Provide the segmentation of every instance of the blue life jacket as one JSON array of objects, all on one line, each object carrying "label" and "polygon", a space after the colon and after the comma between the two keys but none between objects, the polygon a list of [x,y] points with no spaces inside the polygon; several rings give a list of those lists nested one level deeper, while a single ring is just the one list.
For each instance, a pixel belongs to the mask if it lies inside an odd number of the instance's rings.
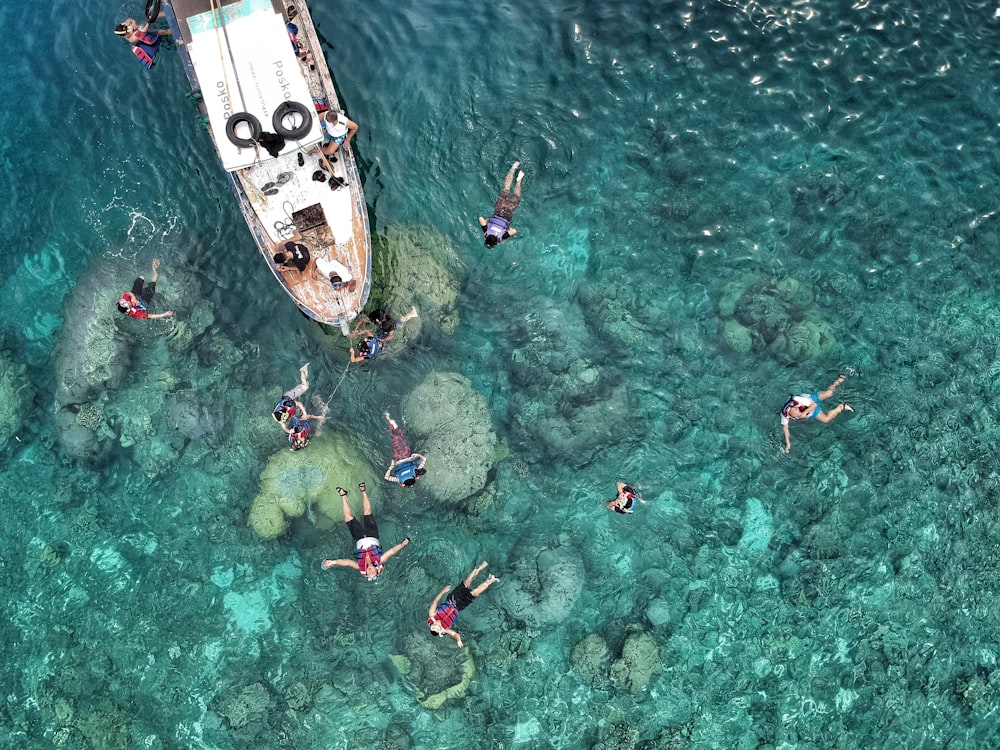
[{"label": "blue life jacket", "polygon": [[419,461],[409,460],[395,466],[395,473],[401,484],[410,479],[416,480],[416,470],[419,465]]},{"label": "blue life jacket", "polygon": [[371,338],[365,342],[367,345],[367,351],[362,352],[362,357],[369,359],[373,359],[382,351],[384,344],[377,338]]},{"label": "blue life jacket", "polygon": [[505,234],[510,226],[510,221],[500,216],[492,215],[487,222],[484,232],[485,236],[491,236],[495,238],[498,243],[503,241]]},{"label": "blue life jacket", "polygon": [[298,28],[293,22],[286,22],[286,30],[297,58],[300,54],[300,46],[297,38]]},{"label": "blue life jacket", "polygon": [[136,31],[135,34],[137,41],[132,48],[133,53],[148,70],[154,65],[154,60],[158,53],[160,44],[160,37],[157,35],[153,35],[140,31]]}]

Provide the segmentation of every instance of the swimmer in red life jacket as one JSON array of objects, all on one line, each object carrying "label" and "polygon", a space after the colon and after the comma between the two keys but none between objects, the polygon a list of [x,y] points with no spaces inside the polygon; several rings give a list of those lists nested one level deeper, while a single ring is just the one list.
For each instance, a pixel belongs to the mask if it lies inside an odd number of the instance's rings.
[{"label": "swimmer in red life jacket", "polygon": [[130,292],[125,292],[116,304],[118,311],[135,319],[160,319],[174,316],[173,310],[151,315],[148,311],[154,297],[160,261],[156,258],[152,262],[152,276],[150,282],[146,284],[143,276],[137,277]]},{"label": "swimmer in red life jacket", "polygon": [[398,544],[383,552],[380,544],[378,527],[373,514],[365,483],[361,481],[359,485],[363,499],[363,518],[361,524],[354,518],[348,503],[348,492],[339,486],[337,490],[342,499],[344,518],[355,544],[355,559],[325,559],[320,566],[325,570],[335,566],[354,568],[367,580],[373,583],[378,583],[386,562],[411,542],[408,537]]},{"label": "swimmer in red life jacket", "polygon": [[499,582],[498,578],[492,574],[482,583],[474,589],[470,588],[475,578],[487,567],[488,563],[484,561],[469,574],[462,583],[452,589],[444,603],[440,603],[441,598],[450,591],[447,586],[442,589],[431,604],[428,611],[428,626],[434,635],[441,637],[447,634],[454,638],[460,648],[464,646],[460,635],[452,627],[460,612],[470,605],[474,600],[493,584]]},{"label": "swimmer in red life jacket", "polygon": [[640,495],[633,485],[621,482],[617,482],[617,494],[615,498],[607,503],[607,508],[621,514],[631,514],[637,501],[644,504],[647,502],[640,497]]}]

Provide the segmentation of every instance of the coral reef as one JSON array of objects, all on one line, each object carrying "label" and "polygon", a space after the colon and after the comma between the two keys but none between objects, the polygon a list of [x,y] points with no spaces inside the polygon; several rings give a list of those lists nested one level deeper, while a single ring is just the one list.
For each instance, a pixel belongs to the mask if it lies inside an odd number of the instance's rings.
[{"label": "coral reef", "polygon": [[569,546],[557,546],[543,549],[537,552],[525,541],[521,546],[526,552],[516,559],[511,567],[513,575],[507,575],[497,598],[501,606],[511,618],[521,621],[531,627],[542,627],[556,624],[563,621],[572,611],[583,588],[585,573],[583,562],[577,550]]},{"label": "coral reef", "polygon": [[270,693],[264,684],[257,682],[243,687],[229,695],[218,709],[218,713],[226,719],[232,728],[237,729],[245,727],[252,722],[258,721],[264,718],[271,699]]},{"label": "coral reef", "polygon": [[10,351],[5,350],[0,353],[0,440],[6,442],[20,430],[32,408],[35,391],[34,387],[26,375],[26,369],[24,365],[15,361]]},{"label": "coral reef", "polygon": [[821,357],[831,351],[836,344],[834,329],[815,307],[815,295],[810,286],[791,276],[778,278],[749,274],[725,286],[718,303],[719,314],[721,319],[720,338],[729,349],[739,354],[747,354],[755,347],[765,348],[774,357],[800,362]]},{"label": "coral reef", "polygon": [[[487,476],[496,463],[497,439],[492,426],[492,416],[484,398],[472,388],[470,381],[460,374],[436,372],[431,374],[413,390],[404,402],[403,415],[412,450],[431,457],[443,457],[436,466],[431,459],[427,462],[427,474],[420,484],[437,499],[446,502],[458,502],[480,491],[486,486]],[[447,466],[442,460],[447,456]]]},{"label": "coral reef", "polygon": [[570,659],[571,665],[580,677],[586,682],[592,684],[606,677],[611,658],[610,650],[602,637],[595,633],[590,633],[573,648]]},{"label": "coral reef", "polygon": [[[260,488],[251,506],[248,521],[249,525],[261,538],[266,540],[278,538],[288,530],[289,519],[304,515],[311,503],[330,523],[343,521],[342,505],[335,487],[355,488],[362,481],[371,482],[376,472],[350,438],[332,431],[326,431],[311,440],[308,447],[296,453],[284,448],[273,455],[260,476]],[[361,514],[360,500],[355,498],[354,513]]]},{"label": "coral reef", "polygon": [[620,658],[611,665],[610,676],[614,685],[631,693],[637,693],[644,690],[652,678],[662,670],[660,648],[656,640],[650,633],[641,631],[630,633],[626,638]]},{"label": "coral reef", "polygon": [[391,662],[415,691],[417,700],[423,707],[433,710],[440,708],[446,701],[459,699],[465,696],[475,674],[475,664],[467,649],[462,650],[452,649],[442,653],[442,644],[437,638],[429,638],[425,633],[411,633],[404,638],[402,653],[391,656]]},{"label": "coral reef", "polygon": [[450,239],[429,225],[397,224],[387,226],[372,237],[373,269],[373,281],[368,310],[387,309],[399,318],[414,304],[420,313],[419,319],[410,321],[397,330],[386,354],[401,350],[427,325],[447,335],[453,334],[460,320],[455,303],[461,283],[461,264]]}]

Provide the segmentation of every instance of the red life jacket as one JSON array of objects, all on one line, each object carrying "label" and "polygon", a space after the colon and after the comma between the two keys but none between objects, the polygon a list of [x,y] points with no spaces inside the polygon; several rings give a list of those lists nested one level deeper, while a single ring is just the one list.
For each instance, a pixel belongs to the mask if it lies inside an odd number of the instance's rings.
[{"label": "red life jacket", "polygon": [[361,575],[367,578],[367,569],[369,562],[373,565],[377,573],[381,572],[383,568],[381,561],[382,550],[377,544],[356,550],[356,560],[359,567],[359,571]]},{"label": "red life jacket", "polygon": [[158,35],[153,35],[140,31],[136,31],[135,36],[137,41],[132,48],[133,53],[147,69],[151,68],[154,63],[154,59],[158,51],[160,41]]},{"label": "red life jacket", "polygon": [[452,625],[458,617],[459,611],[452,601],[448,600],[443,604],[439,605],[433,617],[428,618],[428,624],[432,626],[435,622],[445,629],[450,629]]}]

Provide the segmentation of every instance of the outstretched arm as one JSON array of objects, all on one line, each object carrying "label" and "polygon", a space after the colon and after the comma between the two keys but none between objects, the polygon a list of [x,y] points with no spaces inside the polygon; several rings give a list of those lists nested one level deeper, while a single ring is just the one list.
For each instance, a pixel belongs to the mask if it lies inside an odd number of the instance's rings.
[{"label": "outstretched arm", "polygon": [[414,458],[419,458],[420,460],[417,468],[423,469],[425,465],[427,460],[426,456],[415,452],[412,456]]},{"label": "outstretched arm", "polygon": [[384,478],[387,481],[399,483],[399,478],[392,473],[396,465],[396,461],[393,461],[385,473]]},{"label": "outstretched arm", "polygon": [[325,570],[335,566],[352,568],[356,570],[360,570],[358,563],[352,559],[333,559],[335,560],[326,559],[321,563],[321,567]]},{"label": "outstretched arm", "polygon": [[464,645],[459,634],[455,631],[449,628],[444,631],[447,634],[454,638],[459,648],[463,648]]},{"label": "outstretched arm", "polygon": [[174,311],[166,311],[158,314],[152,314],[148,315],[148,319],[160,319],[174,316]]},{"label": "outstretched arm", "polygon": [[791,447],[790,442],[790,432],[788,424],[782,425],[784,435],[785,443],[785,451],[786,453],[790,452]]},{"label": "outstretched arm", "polygon": [[383,553],[381,559],[383,564],[409,544],[410,540],[408,536],[401,542]]},{"label": "outstretched arm", "polygon": [[441,599],[450,589],[450,587],[446,586],[439,593],[435,598],[431,604],[428,610],[428,618],[432,618],[436,612]]}]

